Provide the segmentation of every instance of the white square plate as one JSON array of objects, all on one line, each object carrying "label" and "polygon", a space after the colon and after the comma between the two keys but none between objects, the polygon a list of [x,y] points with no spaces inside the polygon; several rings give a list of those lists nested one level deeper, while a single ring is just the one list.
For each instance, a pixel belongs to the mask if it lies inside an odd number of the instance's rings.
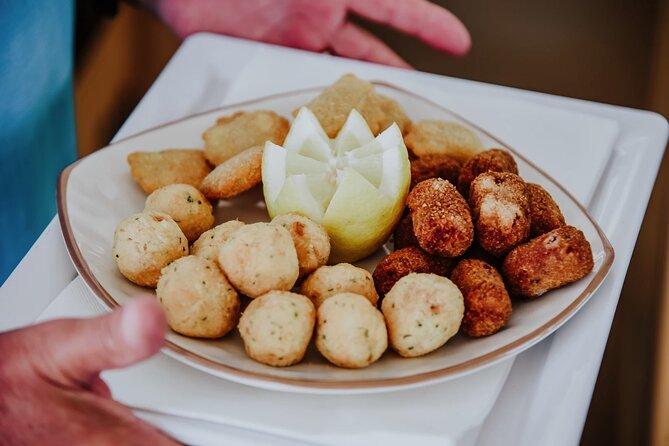
[{"label": "white square plate", "polygon": [[[502,147],[514,153],[521,175],[528,181],[542,184],[559,204],[568,223],[581,229],[591,244],[596,266],[586,278],[531,301],[514,301],[514,313],[507,327],[493,336],[475,339],[459,335],[435,352],[420,358],[403,359],[389,350],[379,361],[366,369],[356,370],[341,369],[330,365],[312,347],[300,364],[286,368],[274,368],[255,362],[245,355],[241,340],[236,332],[216,341],[192,339],[169,332],[166,352],[177,359],[205,371],[234,381],[265,388],[304,392],[339,393],[374,392],[422,385],[461,376],[519,353],[547,336],[565,322],[587,301],[604,279],[613,261],[613,249],[601,230],[581,204],[539,168],[499,140],[440,106],[406,91],[383,83],[376,83],[377,90],[399,101],[412,119],[441,119],[458,121],[475,131],[487,147]],[[114,229],[123,218],[144,208],[145,195],[131,179],[126,158],[131,151],[202,147],[201,133],[221,116],[242,110],[269,109],[285,116],[314,97],[321,89],[311,89],[277,95],[225,107],[156,128],[118,142],[87,157],[67,168],[61,176],[58,194],[59,216],[67,246],[75,266],[93,293],[112,309],[145,290],[132,284],[122,277],[112,260],[111,251]],[[248,222],[268,220],[260,189],[256,188],[231,200],[221,201],[216,211],[217,223],[236,218]],[[384,254],[380,250],[359,264],[371,271]]]}]

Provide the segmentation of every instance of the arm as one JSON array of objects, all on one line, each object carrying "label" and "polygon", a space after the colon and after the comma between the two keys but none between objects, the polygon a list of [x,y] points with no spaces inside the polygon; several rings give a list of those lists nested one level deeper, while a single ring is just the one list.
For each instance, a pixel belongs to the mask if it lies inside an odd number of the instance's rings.
[{"label": "arm", "polygon": [[314,51],[330,50],[339,55],[395,66],[408,67],[405,61],[379,39],[350,22],[347,17],[349,13],[390,26],[415,37],[439,50],[454,55],[462,55],[468,52],[471,45],[470,36],[463,24],[450,12],[426,0],[333,0],[323,1],[301,0],[173,0],[140,0],[143,4],[159,16],[182,38],[196,32],[207,31]]}]

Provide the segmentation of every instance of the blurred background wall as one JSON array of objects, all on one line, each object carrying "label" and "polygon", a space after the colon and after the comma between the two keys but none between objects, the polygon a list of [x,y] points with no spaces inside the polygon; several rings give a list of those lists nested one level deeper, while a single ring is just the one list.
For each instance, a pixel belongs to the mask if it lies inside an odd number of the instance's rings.
[{"label": "blurred background wall", "polygon": [[[669,118],[669,0],[564,0],[560,2],[545,0],[511,0],[504,2],[489,0],[437,0],[462,19],[471,31],[474,47],[467,57],[456,59],[442,55],[405,36],[370,23],[361,23],[381,37],[417,69],[452,76],[655,111]],[[629,269],[583,434],[582,445],[669,445],[669,302],[669,273],[668,252],[669,160],[665,157]],[[179,45],[179,41],[157,20],[142,10],[122,4],[115,17],[107,18],[93,12],[90,0],[80,0],[78,5],[77,48],[75,95],[80,154],[84,155],[107,144]]]}]

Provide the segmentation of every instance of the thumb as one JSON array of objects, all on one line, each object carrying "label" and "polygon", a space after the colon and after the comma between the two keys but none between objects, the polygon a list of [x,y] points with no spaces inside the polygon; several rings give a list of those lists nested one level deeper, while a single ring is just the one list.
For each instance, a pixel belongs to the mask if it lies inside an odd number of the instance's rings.
[{"label": "thumb", "polygon": [[[80,385],[87,386],[104,370],[128,366],[148,358],[158,352],[164,342],[166,327],[165,317],[162,309],[153,297],[137,297],[112,313],[92,319],[72,319],[49,322],[26,329],[26,336],[35,335],[40,354],[34,355],[33,365],[48,377],[67,385]],[[27,334],[31,330],[35,330],[34,334]]]}]

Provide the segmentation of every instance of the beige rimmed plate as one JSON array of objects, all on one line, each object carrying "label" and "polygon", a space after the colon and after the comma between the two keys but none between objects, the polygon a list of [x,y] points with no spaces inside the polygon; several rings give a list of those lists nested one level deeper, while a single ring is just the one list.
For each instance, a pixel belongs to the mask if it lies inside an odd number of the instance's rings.
[{"label": "beige rimmed plate", "polygon": [[[513,315],[507,327],[493,336],[473,339],[460,334],[436,351],[421,358],[403,359],[389,349],[378,362],[367,368],[358,370],[341,369],[328,364],[312,346],[301,364],[285,368],[274,368],[255,362],[245,355],[241,337],[235,332],[219,340],[201,340],[189,338],[170,332],[164,352],[178,360],[217,376],[256,387],[286,391],[316,393],[360,393],[386,391],[423,385],[462,376],[522,352],[560,327],[590,298],[608,273],[614,257],[613,249],[598,225],[572,196],[538,167],[529,162],[518,152],[455,114],[428,100],[387,84],[376,82],[376,90],[399,101],[412,119],[440,119],[457,121],[475,131],[488,148],[501,147],[513,152],[521,174],[527,181],[538,183],[548,190],[559,204],[568,223],[581,229],[591,244],[595,261],[595,269],[583,279],[531,301],[514,301]],[[114,229],[124,217],[142,210],[146,196],[131,178],[126,158],[133,151],[156,151],[168,148],[197,148],[203,145],[201,134],[220,117],[241,110],[269,109],[289,118],[293,109],[307,102],[319,93],[319,88],[276,95],[225,107],[162,126],[125,139],[89,155],[65,169],[60,177],[58,191],[59,218],[68,250],[76,268],[92,292],[111,309],[148,290],[131,284],[118,272],[111,254]],[[260,187],[232,199],[220,202],[216,210],[217,223],[237,218],[248,223],[268,220]],[[358,264],[371,271],[385,254],[382,249]]]}]

